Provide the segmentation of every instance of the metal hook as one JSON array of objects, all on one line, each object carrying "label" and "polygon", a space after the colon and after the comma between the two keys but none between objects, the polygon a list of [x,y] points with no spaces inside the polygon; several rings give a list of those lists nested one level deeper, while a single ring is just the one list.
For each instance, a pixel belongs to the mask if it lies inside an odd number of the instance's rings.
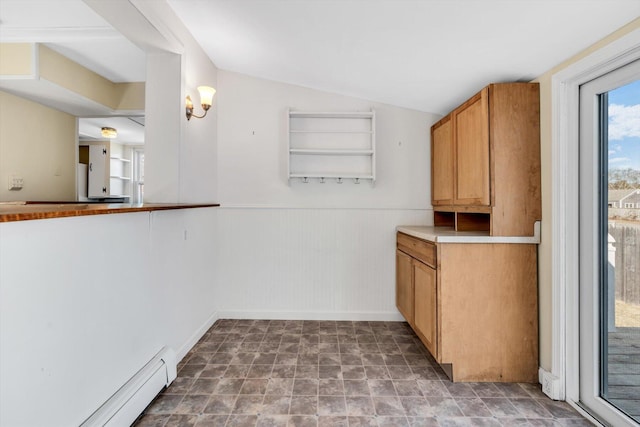
[{"label": "metal hook", "polygon": [[320,181],[318,182],[322,183],[325,183],[325,178],[324,177],[320,177]]},{"label": "metal hook", "polygon": [[360,178],[356,178],[354,179],[355,183],[356,184],[360,184]]},{"label": "metal hook", "polygon": [[303,183],[307,183],[309,182],[308,177],[303,177]]},{"label": "metal hook", "polygon": [[340,184],[342,184],[342,178],[340,177],[337,178],[337,183]]}]

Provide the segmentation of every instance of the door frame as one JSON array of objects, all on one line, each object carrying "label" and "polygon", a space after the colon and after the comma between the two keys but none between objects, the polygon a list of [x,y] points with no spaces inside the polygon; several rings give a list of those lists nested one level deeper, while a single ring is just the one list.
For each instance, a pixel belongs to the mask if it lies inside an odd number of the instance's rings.
[{"label": "door frame", "polygon": [[[580,290],[579,294],[580,306],[580,321],[579,342],[580,404],[606,422],[613,425],[637,426],[606,398],[601,397],[602,384],[606,382],[602,374],[606,374],[606,370],[602,370],[602,363],[607,364],[606,355],[602,346],[607,344],[606,330],[602,331],[604,319],[601,312],[604,281],[608,270],[602,258],[607,256],[607,232],[608,216],[606,187],[608,182],[605,172],[608,165],[608,146],[602,143],[606,136],[608,113],[606,98],[608,91],[625,85],[637,80],[640,73],[640,61],[635,61],[584,84],[580,90],[580,132],[581,136],[580,157],[581,176],[580,181]],[[611,286],[616,284],[606,283]]]},{"label": "door frame", "polygon": [[579,241],[579,225],[575,219],[579,217],[579,166],[578,162],[579,144],[579,90],[581,85],[640,58],[640,29],[635,29],[552,75],[551,80],[552,122],[551,126],[552,182],[552,226],[552,368],[550,380],[555,384],[548,389],[552,398],[567,401],[584,415],[596,421],[578,405],[579,399]]}]

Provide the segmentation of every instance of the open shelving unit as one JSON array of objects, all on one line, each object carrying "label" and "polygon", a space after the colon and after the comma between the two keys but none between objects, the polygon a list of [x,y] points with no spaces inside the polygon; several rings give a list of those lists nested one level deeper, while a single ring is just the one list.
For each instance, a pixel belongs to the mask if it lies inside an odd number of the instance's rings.
[{"label": "open shelving unit", "polygon": [[375,111],[361,112],[306,112],[289,110],[287,115],[288,127],[288,180],[299,179],[306,183],[311,182],[324,183],[330,181],[340,183],[351,181],[357,184],[364,180],[375,183]]},{"label": "open shelving unit", "polygon": [[110,197],[119,197],[128,198],[130,193],[131,171],[131,160],[124,157],[124,147],[113,144],[112,144],[109,160],[110,165],[109,170],[109,189]]}]

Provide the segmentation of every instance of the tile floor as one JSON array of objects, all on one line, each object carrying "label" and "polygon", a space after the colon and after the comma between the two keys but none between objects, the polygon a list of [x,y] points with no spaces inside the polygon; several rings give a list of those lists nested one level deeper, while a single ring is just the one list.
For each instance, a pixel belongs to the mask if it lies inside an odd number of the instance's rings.
[{"label": "tile floor", "polygon": [[345,426],[586,426],[591,425],[566,403],[552,401],[542,394],[538,384],[490,383],[451,383],[405,322],[274,321],[262,320],[218,320],[178,366],[178,378],[149,405],[136,423],[136,427],[219,426],[290,426],[301,427]]}]

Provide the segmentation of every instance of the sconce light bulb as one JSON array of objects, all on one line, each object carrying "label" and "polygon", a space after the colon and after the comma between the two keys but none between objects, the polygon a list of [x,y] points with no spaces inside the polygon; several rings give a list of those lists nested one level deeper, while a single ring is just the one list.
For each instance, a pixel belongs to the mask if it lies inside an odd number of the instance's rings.
[{"label": "sconce light bulb", "polygon": [[217,91],[213,87],[207,86],[200,86],[196,89],[198,89],[200,95],[201,103],[203,109],[208,110],[212,103],[213,97]]},{"label": "sconce light bulb", "polygon": [[188,121],[192,117],[201,118],[205,117],[212,104],[213,98],[216,92],[215,88],[208,86],[199,86],[198,89],[200,95],[201,101],[201,105],[204,111],[203,115],[199,116],[193,113],[194,108],[193,103],[190,96],[186,96],[186,116]]}]

